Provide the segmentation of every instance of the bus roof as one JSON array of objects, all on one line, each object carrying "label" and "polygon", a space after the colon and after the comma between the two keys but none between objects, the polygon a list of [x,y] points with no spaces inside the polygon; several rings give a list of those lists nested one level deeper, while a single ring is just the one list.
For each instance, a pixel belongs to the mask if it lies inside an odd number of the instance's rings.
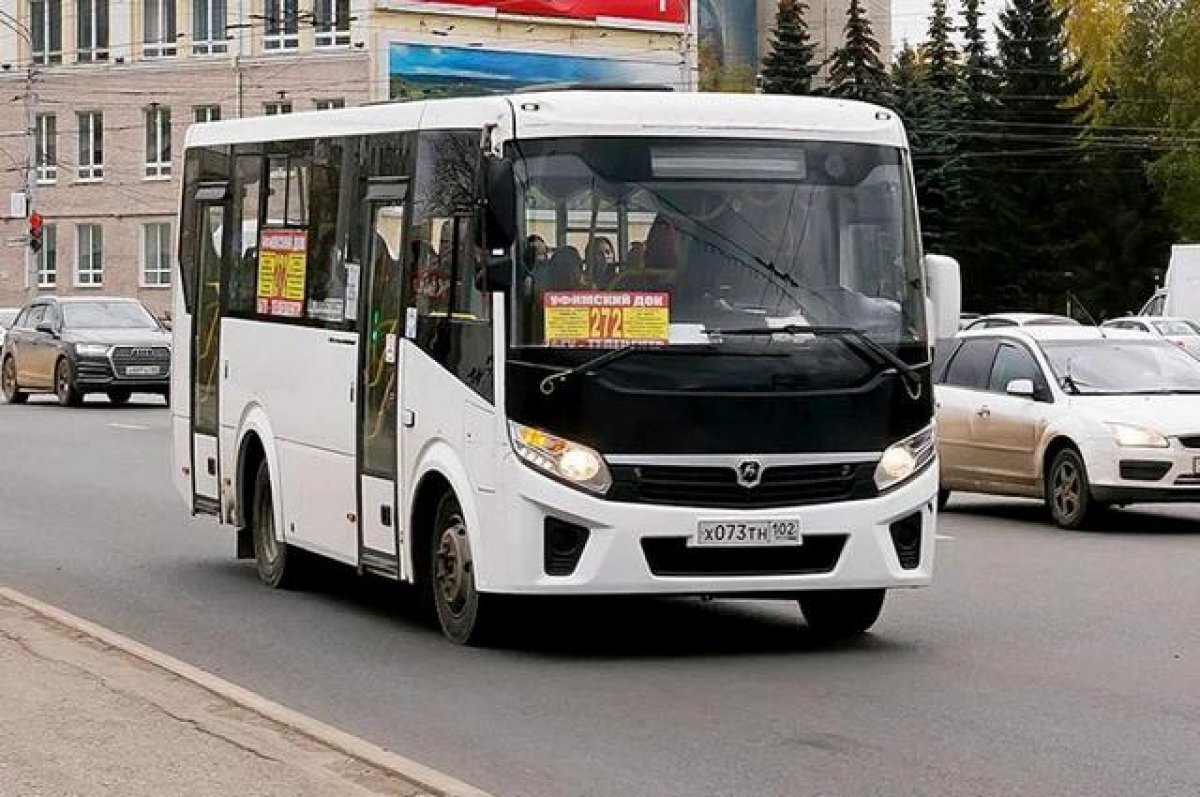
[{"label": "bus roof", "polygon": [[907,143],[898,115],[879,106],[839,99],[774,95],[578,90],[390,103],[354,108],[257,117],[193,125],[187,133],[187,147],[370,134],[417,129],[477,129],[489,122],[506,122],[514,118],[519,139],[582,136],[678,136],[828,140],[906,147]]}]

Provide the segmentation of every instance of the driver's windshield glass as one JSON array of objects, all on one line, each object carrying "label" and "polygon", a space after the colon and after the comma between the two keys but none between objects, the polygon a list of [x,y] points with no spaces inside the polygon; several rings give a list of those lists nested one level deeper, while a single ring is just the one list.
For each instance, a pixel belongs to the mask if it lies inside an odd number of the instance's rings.
[{"label": "driver's windshield glass", "polygon": [[1067,391],[1082,394],[1120,394],[1200,392],[1200,363],[1174,346],[1164,341],[1124,341],[1103,340],[1082,342],[1043,342],[1042,347],[1056,377]]},{"label": "driver's windshield glass", "polygon": [[[901,150],[892,147],[824,142],[594,138],[524,142],[514,150],[523,224],[519,277],[514,295],[517,345],[613,347],[632,342],[660,344],[712,342],[705,330],[802,325],[854,327],[891,347],[925,338],[923,290],[907,166]],[[639,307],[621,316],[603,307]]]},{"label": "driver's windshield glass", "polygon": [[150,313],[140,304],[130,301],[90,301],[82,302],[62,303],[64,327],[82,329],[125,328],[157,328],[158,324]]}]

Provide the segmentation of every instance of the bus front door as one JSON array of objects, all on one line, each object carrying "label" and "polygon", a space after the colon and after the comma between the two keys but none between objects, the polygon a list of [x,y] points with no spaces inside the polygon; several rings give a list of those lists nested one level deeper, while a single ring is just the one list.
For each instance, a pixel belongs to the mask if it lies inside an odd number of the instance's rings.
[{"label": "bus front door", "polygon": [[219,431],[219,380],[221,309],[221,283],[222,263],[228,237],[228,209],[224,187],[207,187],[202,184],[197,193],[195,206],[198,250],[195,254],[197,284],[191,358],[192,385],[191,406],[192,459],[191,468],[194,493],[193,510],[214,514],[220,514],[218,435]]},{"label": "bus front door", "polygon": [[360,324],[362,340],[359,385],[360,395],[358,425],[360,563],[363,569],[398,578],[404,578],[402,515],[397,490],[398,456],[397,429],[400,383],[398,368],[400,329],[406,182],[395,180],[372,180],[367,192],[371,223],[367,231]]}]

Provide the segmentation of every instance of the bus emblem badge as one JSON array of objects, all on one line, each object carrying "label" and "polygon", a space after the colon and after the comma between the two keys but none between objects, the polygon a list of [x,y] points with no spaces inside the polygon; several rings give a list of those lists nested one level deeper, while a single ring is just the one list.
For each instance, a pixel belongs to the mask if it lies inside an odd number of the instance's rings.
[{"label": "bus emblem badge", "polygon": [[737,463],[736,467],[737,483],[744,488],[752,488],[756,487],[760,484],[763,470],[761,463],[756,460],[742,460]]}]

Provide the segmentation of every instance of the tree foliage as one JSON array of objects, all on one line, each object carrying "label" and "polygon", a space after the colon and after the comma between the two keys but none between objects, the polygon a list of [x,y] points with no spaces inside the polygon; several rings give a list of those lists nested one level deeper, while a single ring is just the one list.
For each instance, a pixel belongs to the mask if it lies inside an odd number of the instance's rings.
[{"label": "tree foliage", "polygon": [[770,50],[764,59],[762,73],[762,89],[765,93],[776,94],[804,95],[812,93],[813,80],[820,66],[814,62],[815,45],[811,39],[805,17],[808,7],[802,0],[779,0],[775,26],[772,32]]},{"label": "tree foliage", "polygon": [[880,46],[860,0],[850,0],[842,45],[833,51],[828,61],[829,67],[828,93],[833,96],[870,102],[886,102],[889,91],[887,73],[880,57]]}]

